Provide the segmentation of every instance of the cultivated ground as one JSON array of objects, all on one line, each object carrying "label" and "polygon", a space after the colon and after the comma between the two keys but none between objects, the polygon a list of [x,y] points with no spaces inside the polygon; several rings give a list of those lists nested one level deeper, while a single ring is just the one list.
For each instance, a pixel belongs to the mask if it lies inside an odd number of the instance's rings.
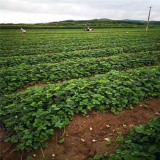
[{"label": "cultivated ground", "polygon": [[[24,160],[29,156],[36,160],[87,160],[106,151],[109,155],[115,152],[121,145],[115,141],[121,135],[127,136],[132,127],[148,123],[151,117],[156,117],[160,115],[160,102],[158,90],[159,81],[153,83],[153,77],[149,77],[146,73],[143,78],[145,70],[144,66],[152,68],[152,66],[159,66],[160,62],[160,29],[152,29],[148,32],[142,29],[99,29],[92,32],[87,32],[80,30],[40,30],[27,30],[27,35],[21,35],[20,30],[2,30],[0,33],[1,37],[0,42],[2,44],[0,52],[1,59],[0,62],[0,71],[1,77],[0,81],[1,109],[1,117],[0,121],[4,123],[14,135],[21,135],[16,140],[17,143],[4,142],[0,143],[0,149],[1,159],[6,160]],[[50,135],[47,132],[47,137],[42,140],[37,149],[33,149],[34,144],[32,142],[36,140],[25,138],[25,136],[31,134],[34,138],[34,134],[38,132],[40,136],[48,129],[54,130],[54,134]],[[40,130],[41,123],[35,124],[36,118],[42,118],[40,122],[46,122],[46,117],[42,117],[44,112],[49,118],[49,124]],[[65,124],[63,126],[56,126],[51,123],[50,118],[55,114],[56,117],[61,117],[60,122]],[[20,143],[25,144],[25,148],[21,151],[14,151],[15,147]],[[127,72],[122,74],[122,71],[134,70],[142,68],[142,71],[138,70],[134,73]],[[60,107],[65,114],[64,116],[57,111]],[[48,142],[47,148],[42,147],[43,142]],[[4,134],[2,130],[0,132],[0,138],[4,138]],[[65,123],[64,117],[71,122],[68,124]],[[67,105],[69,108],[76,107],[71,110],[64,109]],[[141,71],[142,77],[135,79]],[[50,109],[51,105],[56,105],[56,109]],[[92,90],[92,84],[95,80],[95,85]],[[106,92],[99,91],[100,88],[105,90]],[[89,112],[85,116],[81,113]],[[113,78],[117,76],[121,77],[119,79]],[[43,112],[38,116],[40,110]],[[29,134],[25,131],[29,129]],[[38,85],[40,88],[33,87]],[[124,90],[121,92],[122,85]],[[98,75],[101,76],[98,81]],[[111,98],[109,94],[113,95]],[[23,128],[21,133],[21,126]]]}]

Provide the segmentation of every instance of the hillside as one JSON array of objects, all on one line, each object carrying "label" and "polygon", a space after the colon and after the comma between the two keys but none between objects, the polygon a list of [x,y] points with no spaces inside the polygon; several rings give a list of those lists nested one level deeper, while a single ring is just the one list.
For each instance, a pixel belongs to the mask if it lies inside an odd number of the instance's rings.
[{"label": "hillside", "polygon": [[[148,21],[130,20],[127,19],[123,20],[110,20],[106,18],[100,18],[102,19],[84,20],[70,20],[55,22],[44,23],[30,24],[0,24],[0,28],[3,29],[16,29],[21,27],[35,29],[33,28],[46,29],[64,29],[62,28],[69,29],[79,29],[87,27],[96,28],[140,28],[145,26],[147,22]],[[160,26],[160,21],[151,21],[150,23],[150,27]]]}]

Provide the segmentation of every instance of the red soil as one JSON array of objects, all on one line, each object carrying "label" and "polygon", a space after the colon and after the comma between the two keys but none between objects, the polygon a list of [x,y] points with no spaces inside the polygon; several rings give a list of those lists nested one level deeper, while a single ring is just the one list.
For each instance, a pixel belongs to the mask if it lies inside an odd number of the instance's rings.
[{"label": "red soil", "polygon": [[[125,109],[116,115],[109,111],[107,111],[104,113],[100,113],[93,111],[89,112],[86,117],[81,114],[74,115],[74,120],[68,125],[67,125],[65,129],[57,130],[55,135],[50,137],[47,141],[48,147],[41,149],[36,150],[32,150],[29,152],[20,153],[22,152],[12,152],[13,148],[17,145],[13,145],[10,147],[11,144],[6,142],[0,143],[0,147],[1,149],[0,154],[3,155],[2,158],[4,160],[25,160],[27,156],[33,157],[34,153],[35,155],[34,160],[52,160],[50,159],[59,160],[88,160],[95,155],[100,154],[105,151],[109,154],[113,153],[120,146],[116,141],[118,136],[118,132],[122,132],[125,136],[128,134],[131,127],[136,126],[147,123],[151,117],[156,117],[160,112],[160,99],[155,99],[148,101],[142,101],[140,105],[136,105],[131,109]],[[112,144],[107,144],[107,141],[103,138],[109,138],[112,140]],[[59,140],[63,138],[62,137],[66,140],[60,145]],[[1,132],[1,138],[4,136]],[[44,153],[45,159],[43,156],[42,151]],[[53,157],[53,153],[55,156]]]}]

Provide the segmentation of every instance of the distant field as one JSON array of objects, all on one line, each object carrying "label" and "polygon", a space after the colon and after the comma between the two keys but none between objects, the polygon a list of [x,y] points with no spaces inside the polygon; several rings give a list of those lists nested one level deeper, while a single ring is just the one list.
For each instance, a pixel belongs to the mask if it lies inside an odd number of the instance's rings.
[{"label": "distant field", "polygon": [[70,29],[66,30],[41,29],[42,30],[34,29],[28,29],[26,35],[22,35],[20,30],[0,30],[0,34],[1,36],[0,41],[1,45],[0,56],[2,57],[6,57],[24,55],[37,55],[49,53],[56,53],[73,51],[80,50],[98,49],[107,48],[122,47],[124,50],[124,52],[136,52],[152,50],[159,50],[160,46],[160,29],[150,29],[149,32],[145,32],[145,28],[143,29],[98,29],[92,32],[85,31],[77,29],[77,30]]},{"label": "distant field", "polygon": [[0,100],[1,104],[0,113],[0,121],[4,123],[9,132],[14,134],[10,140],[13,143],[20,143],[17,147],[20,150],[28,149],[32,148],[36,149],[43,145],[43,142],[47,140],[51,134],[53,136],[57,128],[60,129],[69,124],[75,113],[82,113],[85,115],[92,110],[97,110],[103,112],[110,109],[113,113],[117,114],[125,108],[131,107],[135,104],[139,104],[144,98],[160,97],[160,28],[151,29],[147,32],[143,29],[124,29],[96,29],[93,31],[85,31],[81,29],[28,29],[25,35],[22,34],[20,29],[0,29]]}]

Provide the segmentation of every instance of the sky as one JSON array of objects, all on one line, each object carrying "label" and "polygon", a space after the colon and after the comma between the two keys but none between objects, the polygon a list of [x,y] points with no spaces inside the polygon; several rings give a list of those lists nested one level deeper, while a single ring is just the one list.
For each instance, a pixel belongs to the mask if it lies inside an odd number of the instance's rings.
[{"label": "sky", "polygon": [[85,20],[105,18],[116,20],[130,19],[133,20],[147,20],[148,18],[149,7],[152,6],[150,20],[160,21],[160,0],[0,0],[0,23],[42,23],[59,21],[66,20]]}]

